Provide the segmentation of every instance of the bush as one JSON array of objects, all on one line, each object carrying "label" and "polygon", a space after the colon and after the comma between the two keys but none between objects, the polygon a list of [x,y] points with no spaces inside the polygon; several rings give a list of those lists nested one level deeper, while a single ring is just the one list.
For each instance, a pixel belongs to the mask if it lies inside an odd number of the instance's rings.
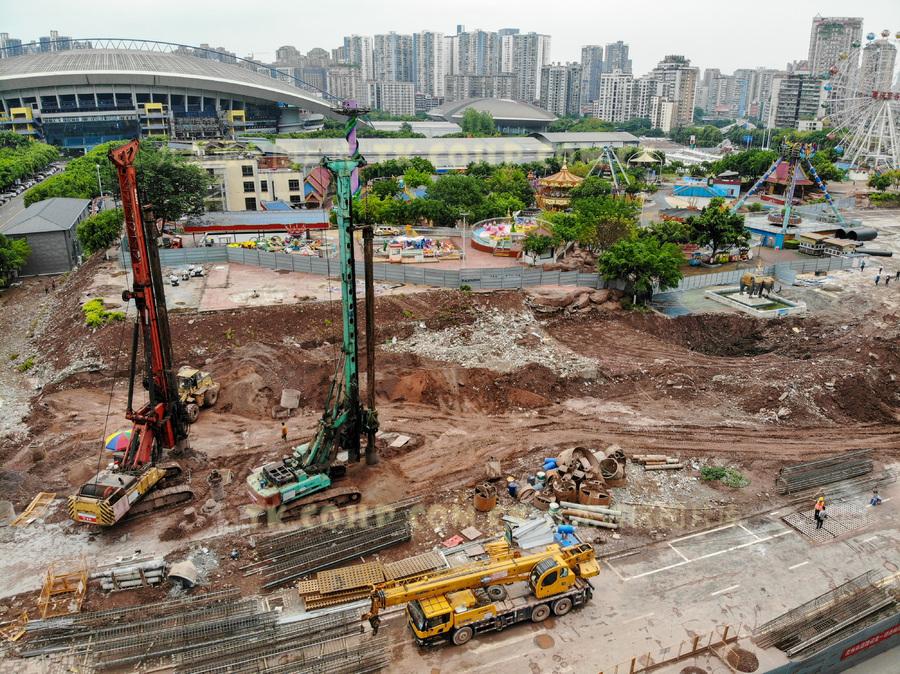
[{"label": "bush", "polygon": [[719,481],[728,486],[734,488],[741,488],[750,484],[750,481],[737,470],[730,467],[704,466],[700,471],[702,480],[707,481]]},{"label": "bush", "polygon": [[795,239],[786,239],[783,244],[783,248],[787,250],[794,250],[799,249],[800,244],[799,240]]},{"label": "bush", "polygon": [[757,202],[753,202],[747,206],[748,211],[754,213],[763,211],[764,207],[761,203]]},{"label": "bush", "polygon": [[81,308],[85,318],[85,326],[93,328],[98,328],[112,322],[121,321],[125,321],[125,313],[120,311],[106,311],[102,299],[96,298],[85,303]]},{"label": "bush", "polygon": [[28,358],[15,368],[20,372],[23,373],[27,372],[35,366],[35,360],[33,356],[29,356]]}]

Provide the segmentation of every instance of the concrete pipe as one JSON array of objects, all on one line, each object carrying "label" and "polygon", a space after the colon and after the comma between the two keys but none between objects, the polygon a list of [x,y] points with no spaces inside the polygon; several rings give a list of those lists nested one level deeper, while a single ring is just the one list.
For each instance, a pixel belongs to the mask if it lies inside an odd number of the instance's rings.
[{"label": "concrete pipe", "polygon": [[685,466],[681,463],[675,463],[673,464],[667,463],[663,464],[648,465],[643,468],[648,471],[667,470],[678,470],[683,468]]},{"label": "concrete pipe", "polygon": [[587,519],[579,517],[571,517],[570,520],[577,523],[597,527],[609,529],[618,529],[619,527],[618,523],[604,522],[593,520]]},{"label": "concrete pipe", "polygon": [[604,514],[619,517],[622,515],[622,511],[600,506],[588,505],[571,502],[561,502],[561,506],[565,508],[569,508]]}]

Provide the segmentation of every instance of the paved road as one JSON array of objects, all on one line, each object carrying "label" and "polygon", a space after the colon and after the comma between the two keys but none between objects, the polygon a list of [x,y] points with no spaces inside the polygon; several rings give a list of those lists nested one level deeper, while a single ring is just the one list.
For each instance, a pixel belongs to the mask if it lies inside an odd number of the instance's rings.
[{"label": "paved road", "polygon": [[[554,622],[518,625],[503,633],[485,635],[458,649],[450,646],[427,650],[415,648],[404,625],[394,624],[391,629],[394,641],[394,671],[443,673],[463,671],[495,674],[528,672],[612,672],[614,666],[640,654],[674,645],[696,634],[706,634],[718,625],[745,625],[744,632],[872,568],[896,568],[900,538],[896,522],[900,488],[895,484],[883,493],[890,498],[879,509],[869,509],[870,524],[856,533],[827,544],[815,544],[780,520],[788,511],[764,514],[702,533],[686,536],[644,549],[635,554],[604,560],[604,573],[593,581],[597,590],[590,605]],[[767,652],[760,655],[762,665],[771,666],[784,659],[780,653]],[[688,663],[681,663],[676,667],[656,670],[677,672]],[[704,665],[711,672],[722,671],[714,663]],[[857,502],[865,504],[866,494],[858,495]],[[860,674],[877,671],[861,666]]]}]

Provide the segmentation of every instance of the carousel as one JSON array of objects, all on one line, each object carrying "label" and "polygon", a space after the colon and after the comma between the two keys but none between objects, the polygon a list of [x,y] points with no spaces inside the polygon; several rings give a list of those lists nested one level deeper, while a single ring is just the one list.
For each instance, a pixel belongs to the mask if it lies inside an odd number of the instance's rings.
[{"label": "carousel", "polygon": [[564,162],[559,172],[539,180],[536,192],[536,202],[538,207],[545,211],[563,211],[570,207],[571,200],[571,191],[582,183],[584,179],[568,171],[567,163]]}]

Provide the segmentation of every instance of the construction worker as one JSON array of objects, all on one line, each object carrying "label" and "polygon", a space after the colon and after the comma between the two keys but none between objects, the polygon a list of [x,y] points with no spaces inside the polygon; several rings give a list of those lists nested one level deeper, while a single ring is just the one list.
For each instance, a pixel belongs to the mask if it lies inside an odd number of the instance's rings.
[{"label": "construction worker", "polygon": [[863,273],[866,265],[866,262],[864,258],[863,260],[860,261],[860,271]]},{"label": "construction worker", "polygon": [[877,487],[873,489],[873,494],[870,500],[870,506],[877,506],[882,503],[882,499],[879,494]]},{"label": "construction worker", "polygon": [[282,423],[281,429],[281,433],[282,441],[287,441],[287,434],[288,432],[287,427],[285,423]]},{"label": "construction worker", "polygon": [[824,521],[825,506],[825,496],[819,496],[816,502],[815,507],[814,514],[814,518],[816,522],[816,529],[821,529],[823,525]]}]

